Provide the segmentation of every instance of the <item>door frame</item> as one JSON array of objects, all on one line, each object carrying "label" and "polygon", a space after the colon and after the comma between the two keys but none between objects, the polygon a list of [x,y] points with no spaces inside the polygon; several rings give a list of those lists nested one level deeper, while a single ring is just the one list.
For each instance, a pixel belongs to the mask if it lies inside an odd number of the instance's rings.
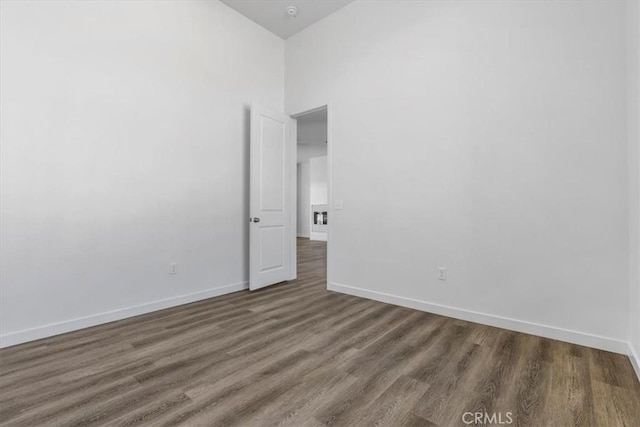
[{"label": "door frame", "polygon": [[[332,105],[331,101],[327,101],[326,103],[314,104],[308,108],[301,109],[294,113],[289,113],[290,117],[296,119],[307,114],[315,112],[323,109],[327,109],[327,177],[328,184],[327,193],[328,211],[330,220],[327,225],[327,257],[326,286],[327,289],[332,280],[331,270],[332,262],[331,254],[332,252],[332,229],[334,214],[332,194],[333,181],[332,164],[333,151],[332,148],[332,129],[333,125],[332,114]],[[292,229],[297,231],[297,175],[293,182],[294,183],[291,196],[292,204],[295,210],[292,220]],[[292,268],[296,277],[297,273],[297,233],[294,232],[294,249],[292,252]],[[297,161],[297,139],[296,141],[296,163]],[[296,136],[297,134],[297,120],[296,122]]]}]

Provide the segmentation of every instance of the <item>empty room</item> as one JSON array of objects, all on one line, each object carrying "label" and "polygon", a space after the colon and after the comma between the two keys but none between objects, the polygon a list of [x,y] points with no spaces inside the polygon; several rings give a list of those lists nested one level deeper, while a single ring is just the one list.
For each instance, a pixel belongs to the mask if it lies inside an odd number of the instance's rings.
[{"label": "empty room", "polygon": [[0,426],[474,426],[591,427],[640,426],[640,0],[0,0]]}]

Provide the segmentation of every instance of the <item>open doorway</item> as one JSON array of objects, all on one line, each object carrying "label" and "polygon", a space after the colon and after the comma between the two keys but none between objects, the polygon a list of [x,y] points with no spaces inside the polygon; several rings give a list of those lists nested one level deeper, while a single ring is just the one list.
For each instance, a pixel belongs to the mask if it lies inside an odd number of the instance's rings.
[{"label": "open doorway", "polygon": [[[314,259],[321,257],[321,263],[314,263],[314,269],[304,269],[305,275],[318,279],[320,275],[330,281],[331,228],[331,210],[329,205],[331,188],[331,108],[327,105],[290,116],[253,102],[251,109],[250,131],[249,240],[249,290],[256,290],[279,283],[300,278],[298,268],[311,254],[304,253],[304,249],[315,251]],[[342,209],[342,201],[335,200],[335,209]]]},{"label": "open doorway", "polygon": [[292,116],[297,120],[297,176],[296,205],[297,217],[296,238],[297,265],[299,274],[309,270],[326,272],[327,254],[327,246],[329,238],[329,230],[330,212],[329,205],[328,118],[328,109],[326,106]]}]

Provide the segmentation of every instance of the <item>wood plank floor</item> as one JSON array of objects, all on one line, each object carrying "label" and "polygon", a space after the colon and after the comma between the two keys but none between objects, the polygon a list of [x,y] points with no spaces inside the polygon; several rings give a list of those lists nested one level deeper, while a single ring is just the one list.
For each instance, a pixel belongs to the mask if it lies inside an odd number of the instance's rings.
[{"label": "wood plank floor", "polygon": [[[462,426],[465,411],[500,415],[503,422],[513,419],[513,425],[546,426],[640,426],[640,385],[626,356],[457,320],[331,292],[325,290],[325,243],[300,239],[299,244],[299,279],[256,292],[245,291],[0,350],[0,424],[21,426],[132,425],[188,425],[393,426],[397,425]],[[482,420],[478,425],[497,424],[497,419]]]}]

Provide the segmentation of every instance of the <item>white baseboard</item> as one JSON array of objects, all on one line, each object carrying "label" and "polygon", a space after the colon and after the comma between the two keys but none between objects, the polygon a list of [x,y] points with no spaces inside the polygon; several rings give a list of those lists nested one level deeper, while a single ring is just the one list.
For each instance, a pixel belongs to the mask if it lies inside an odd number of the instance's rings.
[{"label": "white baseboard", "polygon": [[310,235],[310,240],[321,241],[327,241],[327,233],[325,232],[311,232]]},{"label": "white baseboard", "polygon": [[639,349],[634,348],[634,347],[630,342],[629,347],[629,357],[632,365],[639,380],[640,380],[640,352],[638,352]]},{"label": "white baseboard", "polygon": [[248,282],[241,282],[190,294],[173,297],[157,301],[74,319],[64,321],[6,334],[0,336],[0,348],[11,346],[39,339],[98,325],[156,311],[218,296],[243,290],[248,289]]},{"label": "white baseboard", "polygon": [[329,283],[327,289],[329,290],[365,298],[427,312],[463,320],[510,330],[562,341],[627,355],[630,347],[628,342],[591,334],[554,327],[498,316],[437,304],[365,289],[333,283]]}]

